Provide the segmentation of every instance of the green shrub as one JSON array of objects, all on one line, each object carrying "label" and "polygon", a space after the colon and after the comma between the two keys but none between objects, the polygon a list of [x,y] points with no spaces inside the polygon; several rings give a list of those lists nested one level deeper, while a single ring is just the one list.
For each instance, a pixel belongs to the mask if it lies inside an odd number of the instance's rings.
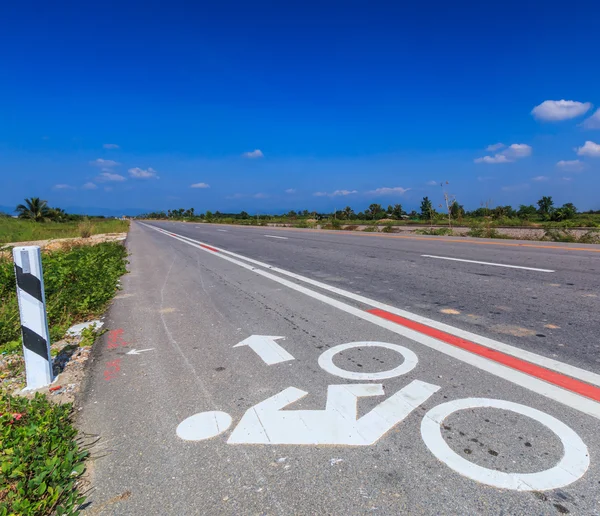
[{"label": "green shrub", "polygon": [[416,234],[425,235],[448,236],[453,235],[453,230],[450,228],[429,228],[427,229],[417,229],[413,232]]},{"label": "green shrub", "polygon": [[358,226],[356,225],[345,225],[342,229],[346,231],[354,231],[358,229]]},{"label": "green shrub", "polygon": [[323,229],[338,230],[342,229],[342,225],[339,219],[335,218],[331,219],[329,219],[329,220],[323,227]]},{"label": "green shrub", "polygon": [[[68,327],[91,316],[100,315],[117,290],[117,283],[120,276],[126,272],[126,249],[121,243],[108,242],[90,246],[76,246],[67,251],[53,251],[42,255],[50,337],[52,341],[62,338]],[[3,345],[20,338],[20,325],[12,258],[0,259],[0,351],[4,350]]]},{"label": "green shrub", "polygon": [[577,242],[577,236],[564,227],[552,227],[550,228],[546,228],[544,236],[540,239],[544,240],[556,242]]},{"label": "green shrub", "polygon": [[386,224],[385,224],[381,231],[385,233],[390,233],[394,232],[394,228],[393,224],[389,223],[388,223]]},{"label": "green shrub", "polygon": [[76,441],[77,432],[70,422],[71,404],[59,405],[52,404],[44,395],[37,393],[33,399],[12,396],[0,391],[0,515],[27,515],[74,514],[85,499],[77,490],[77,482],[84,470],[84,460],[88,453],[80,449]]},{"label": "green shrub", "polygon": [[362,230],[365,232],[378,232],[378,228],[376,226],[372,225],[366,227]]}]

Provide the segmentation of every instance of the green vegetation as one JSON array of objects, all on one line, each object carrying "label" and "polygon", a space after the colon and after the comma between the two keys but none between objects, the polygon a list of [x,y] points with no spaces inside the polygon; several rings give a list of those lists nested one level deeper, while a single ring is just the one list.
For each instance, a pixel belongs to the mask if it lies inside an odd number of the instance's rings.
[{"label": "green vegetation", "polygon": [[19,204],[14,211],[18,214],[18,219],[13,218],[6,214],[0,212],[0,244],[7,243],[76,237],[87,238],[94,234],[127,232],[129,223],[128,221],[113,219],[107,219],[103,217],[91,217],[66,213],[62,208],[50,208],[46,201],[39,198],[29,198],[24,200],[24,204]]},{"label": "green vegetation", "polygon": [[[117,242],[108,242],[90,246],[74,246],[70,249],[45,252],[42,256],[50,336],[52,341],[62,338],[65,332],[71,325],[102,313],[117,290],[117,283],[120,276],[126,272],[126,248]],[[0,257],[0,352],[14,347],[14,342],[20,340],[20,326],[15,282],[12,259],[8,256]]]},{"label": "green vegetation", "polygon": [[534,205],[520,205],[517,210],[511,206],[499,206],[491,207],[489,202],[474,210],[468,211],[453,197],[444,192],[442,208],[447,212],[437,212],[432,201],[428,196],[422,199],[419,212],[414,211],[407,213],[400,204],[390,205],[385,209],[379,204],[373,203],[363,211],[357,213],[349,206],[331,213],[319,213],[307,210],[293,211],[279,215],[270,215],[266,214],[253,216],[243,211],[239,213],[227,213],[215,212],[197,213],[192,209],[181,209],[148,213],[137,217],[141,219],[174,220],[250,225],[264,225],[269,223],[290,225],[294,227],[312,227],[316,223],[323,227],[340,224],[344,230],[344,225],[419,225],[464,226],[471,227],[473,235],[485,234],[495,235],[487,230],[494,227],[509,226],[554,227],[558,223],[571,227],[600,227],[600,211],[590,211],[580,214],[572,203],[567,203],[560,207],[555,207],[552,197],[543,197]]},{"label": "green vegetation", "polygon": [[415,230],[415,234],[425,235],[446,236],[450,236],[454,234],[451,228],[428,228],[426,229],[419,229]]},{"label": "green vegetation", "polygon": [[80,448],[77,441],[77,432],[71,422],[71,405],[54,405],[44,395],[37,393],[33,399],[12,396],[0,391],[0,515],[30,515],[35,516],[55,514],[75,514],[85,499],[77,490],[78,479],[84,471],[84,460],[89,453]]},{"label": "green vegetation", "polygon": [[15,219],[10,217],[2,217],[0,220],[0,244],[15,242],[31,241],[75,237],[79,237],[86,238],[94,234],[127,232],[129,225],[128,221],[114,219],[106,219],[96,218],[78,221],[56,222],[36,222],[32,220]]}]

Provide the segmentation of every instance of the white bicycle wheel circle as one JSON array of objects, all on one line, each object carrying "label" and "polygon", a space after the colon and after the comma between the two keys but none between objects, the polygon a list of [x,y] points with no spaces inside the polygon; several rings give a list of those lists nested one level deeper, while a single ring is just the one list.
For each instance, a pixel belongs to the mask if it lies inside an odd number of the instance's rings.
[{"label": "white bicycle wheel circle", "polygon": [[[527,406],[503,400],[482,398],[465,398],[441,404],[429,410],[425,415],[421,424],[421,433],[423,440],[434,456],[458,473],[475,481],[495,487],[520,491],[541,491],[554,489],[566,486],[581,478],[588,469],[590,462],[588,448],[577,433],[559,420],[545,413]],[[454,412],[473,408],[493,408],[511,411],[530,418],[544,425],[560,439],[564,449],[564,455],[557,465],[544,471],[533,473],[512,473],[502,472],[477,465],[463,458],[450,448],[442,436],[441,427],[444,420]]]},{"label": "white bicycle wheel circle", "polygon": [[[366,342],[355,342],[338,345],[326,351],[319,356],[318,363],[321,368],[329,373],[342,378],[361,381],[377,381],[396,377],[407,373],[416,367],[418,360],[417,355],[412,351],[402,346],[389,343],[364,341]],[[344,370],[333,363],[333,357],[340,352],[355,348],[366,348],[369,347],[379,347],[395,351],[403,356],[404,360],[402,364],[393,369],[386,371],[367,373]]]}]

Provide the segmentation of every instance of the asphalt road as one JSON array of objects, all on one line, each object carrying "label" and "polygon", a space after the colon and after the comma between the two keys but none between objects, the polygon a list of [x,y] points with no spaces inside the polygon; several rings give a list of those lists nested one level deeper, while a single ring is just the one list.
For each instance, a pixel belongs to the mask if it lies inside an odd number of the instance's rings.
[{"label": "asphalt road", "polygon": [[109,332],[95,346],[78,422],[84,432],[101,436],[89,474],[93,485],[89,514],[600,514],[600,434],[600,368],[598,332],[600,247],[521,242],[373,235],[173,223],[133,224],[129,235],[130,271],[108,315]]}]

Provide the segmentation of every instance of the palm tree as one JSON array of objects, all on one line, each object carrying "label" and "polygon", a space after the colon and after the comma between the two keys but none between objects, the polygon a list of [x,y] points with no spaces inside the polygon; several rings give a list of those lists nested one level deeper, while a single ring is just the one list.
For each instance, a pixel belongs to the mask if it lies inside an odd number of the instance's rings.
[{"label": "palm tree", "polygon": [[46,201],[37,197],[33,198],[25,199],[25,204],[19,204],[16,208],[19,218],[30,219],[39,222],[45,221],[48,217],[50,213],[50,210]]},{"label": "palm tree", "polygon": [[366,210],[369,214],[371,219],[375,219],[378,214],[383,211],[382,206],[379,204],[375,204],[375,203],[370,205],[368,209]]},{"label": "palm tree", "polygon": [[350,206],[346,206],[348,207],[344,208],[343,213],[344,218],[347,220],[353,217],[354,216],[354,212],[352,208]]}]

